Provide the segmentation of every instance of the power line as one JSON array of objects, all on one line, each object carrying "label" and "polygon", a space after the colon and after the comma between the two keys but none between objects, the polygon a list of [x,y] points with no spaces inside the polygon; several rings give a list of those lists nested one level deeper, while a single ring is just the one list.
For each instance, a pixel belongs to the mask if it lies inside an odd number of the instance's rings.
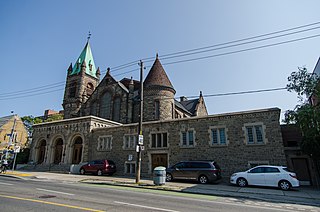
[{"label": "power line", "polygon": [[13,97],[4,98],[0,98],[0,101],[5,100],[15,99],[29,97],[40,95],[54,92],[58,91],[62,91],[64,89],[57,89],[55,90],[44,92],[37,93],[28,95]]},{"label": "power line", "polygon": [[[319,24],[320,22],[314,23],[297,27],[270,33],[265,34],[248,38],[238,40],[210,46],[189,50],[163,55],[166,56],[177,54],[177,56],[173,56],[161,59],[163,60],[195,54],[203,53],[209,51],[219,50],[223,48],[228,48],[260,41],[265,40],[291,35],[297,33],[303,32],[316,29],[320,27],[316,27],[309,29],[301,30],[297,32],[288,33],[284,35],[280,35],[248,42],[212,49],[206,50],[204,51],[185,54],[179,56],[178,54],[209,48],[228,44],[246,40],[257,38],[274,34],[288,31],[305,27],[313,25]],[[163,63],[163,65],[168,65],[180,63],[193,61],[211,58],[221,56],[238,53],[259,49],[274,46],[290,43],[313,38],[320,36],[320,34],[315,35],[281,42],[260,46],[239,50],[228,52],[218,54],[199,57],[169,62],[167,63]],[[54,88],[59,86],[64,85],[65,82],[61,82],[48,85],[22,90],[24,91],[18,91],[0,94],[0,98],[10,96],[37,92]],[[114,67],[116,69],[112,72],[136,65],[138,60]],[[113,76],[118,76],[139,70],[140,69],[133,69],[133,70],[121,73]],[[3,98],[2,100],[7,99],[11,99],[9,98]],[[146,61],[150,58],[145,58]],[[155,57],[149,57],[153,59]],[[53,90],[48,92],[54,92]],[[36,95],[38,94],[33,94]],[[25,96],[20,96],[23,97]]]},{"label": "power line", "polygon": [[[217,48],[210,49],[199,51],[194,52],[190,53],[181,54],[173,56],[167,57],[161,57],[162,60],[175,58],[178,57],[182,57],[196,54],[205,53],[207,52],[219,50],[229,48],[245,45],[249,44],[263,41],[273,39],[282,37],[299,33],[304,32],[311,30],[318,29],[320,28],[320,25],[319,27],[311,28],[313,29],[302,30],[298,32],[294,32],[281,35],[279,35],[271,37],[261,39],[257,40],[244,42],[242,43],[225,46],[224,46]],[[221,45],[216,45],[219,46]]]},{"label": "power line", "polygon": [[[320,24],[320,22],[314,22],[314,23],[303,25],[296,27],[286,29],[273,32],[259,35],[241,39],[236,40],[207,46],[198,48],[181,51],[176,52],[162,55],[160,55],[161,59],[172,58],[168,56],[170,56],[184,54],[190,52],[192,52],[206,49],[221,46],[227,45],[240,42],[254,39],[268,36],[281,33],[295,30],[312,26]],[[286,36],[299,33],[317,29],[320,28],[320,27],[316,27],[308,29],[307,29],[285,34],[283,35],[275,36],[270,38],[266,38],[254,41],[248,43],[259,42],[263,40],[274,39],[274,38]],[[139,60],[135,60],[135,61],[118,66],[112,68],[112,69],[121,70],[123,66],[130,65],[130,66],[135,65],[139,62]],[[154,57],[147,57],[140,60],[147,62],[154,60]],[[242,45],[247,44],[245,43],[243,44],[239,44],[237,45]]]},{"label": "power line", "polygon": [[52,88],[58,87],[65,84],[65,81],[62,82],[60,82],[47,85],[36,87],[28,89],[26,89],[18,91],[10,92],[6,93],[2,93],[1,92],[0,97],[3,96],[13,95],[21,93],[28,93],[30,91],[36,90],[34,91],[44,90]]},{"label": "power line", "polygon": [[165,63],[162,64],[164,65],[168,65],[180,63],[193,61],[205,59],[221,56],[244,52],[258,49],[270,47],[290,43],[299,41],[313,38],[318,37],[320,36],[320,34],[315,35],[311,36],[295,39],[287,41],[280,42],[272,44],[265,45],[261,46],[244,49],[230,52],[223,53],[212,55],[200,57],[188,59],[171,62]]},{"label": "power line", "polygon": [[[294,30],[311,26],[320,24],[320,22],[314,22],[316,23],[306,24],[308,25],[303,25],[296,27],[290,28],[283,30],[273,32],[260,35],[256,36],[253,36],[248,38],[240,39],[232,41],[222,43],[208,46],[198,48],[182,51],[172,53],[161,55],[163,57],[171,56],[173,55],[185,53],[201,50],[209,48],[211,48],[226,45],[240,42],[254,39],[271,35],[285,32]],[[152,58],[147,58],[143,60],[151,59]]]}]

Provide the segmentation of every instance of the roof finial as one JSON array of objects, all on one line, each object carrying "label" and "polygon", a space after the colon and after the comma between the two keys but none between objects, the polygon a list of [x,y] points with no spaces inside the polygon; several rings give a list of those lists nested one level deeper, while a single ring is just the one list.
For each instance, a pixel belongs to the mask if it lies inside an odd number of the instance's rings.
[{"label": "roof finial", "polygon": [[90,30],[88,34],[87,41],[89,42],[90,37],[91,39],[91,35]]},{"label": "roof finial", "polygon": [[156,53],[156,59],[158,59],[158,53]]}]

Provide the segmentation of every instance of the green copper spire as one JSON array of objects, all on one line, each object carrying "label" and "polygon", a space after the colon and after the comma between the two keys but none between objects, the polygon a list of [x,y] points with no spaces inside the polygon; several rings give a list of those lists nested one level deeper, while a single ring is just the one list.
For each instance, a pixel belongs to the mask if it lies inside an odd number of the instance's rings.
[{"label": "green copper spire", "polygon": [[89,43],[89,38],[84,48],[76,62],[74,66],[73,65],[72,73],[71,71],[70,75],[78,74],[81,72],[82,66],[83,64],[85,67],[85,73],[93,77],[97,78],[96,73],[97,70],[96,69],[90,46]]}]

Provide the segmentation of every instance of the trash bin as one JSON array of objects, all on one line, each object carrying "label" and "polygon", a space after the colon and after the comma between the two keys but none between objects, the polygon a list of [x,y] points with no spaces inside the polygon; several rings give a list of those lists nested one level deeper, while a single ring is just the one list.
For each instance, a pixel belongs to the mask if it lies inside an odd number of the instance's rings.
[{"label": "trash bin", "polygon": [[161,185],[165,184],[166,180],[166,168],[161,166],[157,167],[154,170],[154,178],[153,176],[154,184],[157,185]]}]

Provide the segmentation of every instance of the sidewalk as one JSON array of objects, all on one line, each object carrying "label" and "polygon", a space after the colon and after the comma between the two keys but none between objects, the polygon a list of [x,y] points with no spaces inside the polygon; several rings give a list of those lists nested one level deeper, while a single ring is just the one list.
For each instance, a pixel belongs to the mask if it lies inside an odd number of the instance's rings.
[{"label": "sidewalk", "polygon": [[2,176],[16,177],[26,179],[24,178],[39,180],[50,180],[74,183],[78,182],[82,183],[101,184],[107,185],[122,186],[170,191],[211,195],[230,197],[250,198],[268,201],[288,203],[296,203],[309,205],[320,206],[320,190],[309,187],[301,187],[295,190],[285,191],[275,188],[248,187],[242,188],[225,183],[213,184],[202,184],[178,182],[167,182],[163,185],[158,186],[153,184],[153,179],[141,179],[139,184],[135,184],[135,178],[122,177],[116,176],[106,176],[84,175],[66,174],[46,172],[32,172],[12,171],[8,170],[6,174],[0,174]]}]

